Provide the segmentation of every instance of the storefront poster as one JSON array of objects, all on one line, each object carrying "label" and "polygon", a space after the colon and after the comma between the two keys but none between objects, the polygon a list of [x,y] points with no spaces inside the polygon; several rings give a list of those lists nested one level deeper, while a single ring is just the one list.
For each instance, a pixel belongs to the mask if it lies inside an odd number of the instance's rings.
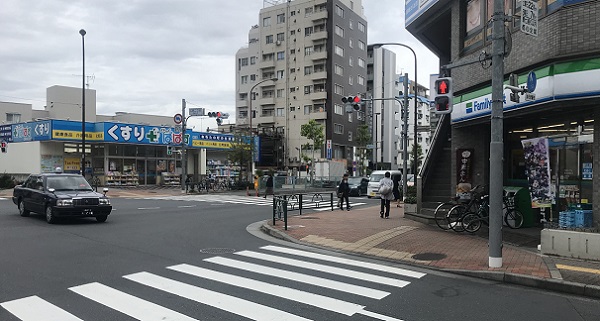
[{"label": "storefront poster", "polygon": [[64,166],[63,168],[64,172],[79,172],[80,170],[81,164],[81,160],[78,158],[64,158]]},{"label": "storefront poster", "polygon": [[552,207],[553,197],[551,189],[549,155],[548,138],[535,138],[522,141],[524,152],[526,175],[531,196],[532,204],[532,208]]},{"label": "storefront poster", "polygon": [[582,166],[582,179],[585,180],[592,180],[593,178],[593,163],[583,163]]},{"label": "storefront poster", "polygon": [[61,169],[64,165],[63,160],[63,156],[51,155],[41,155],[41,171],[44,172],[54,172],[57,167],[61,167]]},{"label": "storefront poster", "polygon": [[456,196],[463,200],[469,200],[471,195],[470,191],[472,187],[472,167],[473,161],[474,149],[458,149],[456,153],[457,166],[456,170],[457,178],[456,192]]}]

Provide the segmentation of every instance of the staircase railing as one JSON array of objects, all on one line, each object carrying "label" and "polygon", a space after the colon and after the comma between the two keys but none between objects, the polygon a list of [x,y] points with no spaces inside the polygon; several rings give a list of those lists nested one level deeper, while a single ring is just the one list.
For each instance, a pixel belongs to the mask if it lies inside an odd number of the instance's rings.
[{"label": "staircase railing", "polygon": [[419,180],[418,185],[421,189],[417,191],[417,199],[418,207],[421,208],[422,206],[422,198],[423,184],[427,181],[427,177],[431,169],[430,164],[437,155],[439,155],[440,151],[444,146],[448,137],[448,133],[450,129],[450,118],[448,114],[443,114],[440,118],[437,124],[435,131],[433,135],[429,152],[425,156],[423,163],[418,173],[417,179]]}]

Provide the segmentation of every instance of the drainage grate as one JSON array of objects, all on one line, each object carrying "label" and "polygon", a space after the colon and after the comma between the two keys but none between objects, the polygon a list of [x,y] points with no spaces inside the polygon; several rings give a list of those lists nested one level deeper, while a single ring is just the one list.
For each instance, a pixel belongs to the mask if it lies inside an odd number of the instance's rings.
[{"label": "drainage grate", "polygon": [[200,250],[200,253],[209,254],[226,254],[235,252],[235,250],[234,249],[226,248],[206,248],[208,249],[204,249]]},{"label": "drainage grate", "polygon": [[420,253],[412,256],[412,258],[416,260],[427,261],[431,261],[440,260],[446,258],[446,255],[439,253]]}]

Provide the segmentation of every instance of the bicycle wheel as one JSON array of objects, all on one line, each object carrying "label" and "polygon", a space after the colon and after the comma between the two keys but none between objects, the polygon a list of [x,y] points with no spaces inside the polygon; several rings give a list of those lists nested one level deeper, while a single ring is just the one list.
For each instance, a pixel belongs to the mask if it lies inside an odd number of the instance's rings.
[{"label": "bicycle wheel", "polygon": [[467,212],[467,207],[463,205],[455,205],[457,206],[452,207],[448,213],[447,218],[449,225],[451,229],[457,232],[462,232],[465,230],[464,229],[461,223],[461,219]]},{"label": "bicycle wheel", "polygon": [[462,218],[461,220],[462,228],[466,231],[470,233],[474,233],[478,231],[481,227],[482,226],[482,222],[481,218],[478,214],[470,212],[467,212]]},{"label": "bicycle wheel", "polygon": [[456,205],[455,203],[447,202],[439,204],[434,213],[434,218],[437,225],[439,227],[444,230],[447,230],[451,228],[448,221],[447,216],[450,209]]},{"label": "bicycle wheel", "polygon": [[506,213],[504,217],[504,218],[506,225],[513,229],[517,229],[521,227],[523,223],[523,216],[521,212],[515,209],[508,209]]}]

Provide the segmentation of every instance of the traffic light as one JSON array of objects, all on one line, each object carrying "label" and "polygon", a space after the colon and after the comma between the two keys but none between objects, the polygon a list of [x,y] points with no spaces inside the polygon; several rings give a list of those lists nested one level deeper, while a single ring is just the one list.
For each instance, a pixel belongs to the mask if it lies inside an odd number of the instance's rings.
[{"label": "traffic light", "polygon": [[208,115],[211,118],[220,118],[221,116],[221,112],[209,112]]},{"label": "traffic light", "polygon": [[228,118],[229,114],[218,112],[209,112],[208,115],[209,117],[214,118],[212,117],[216,118],[217,124],[217,125],[221,126],[223,122],[223,118]]},{"label": "traffic light", "polygon": [[363,105],[362,98],[359,96],[344,96],[346,97],[342,97],[342,102],[346,103],[345,104],[345,107],[346,113],[352,113],[354,109],[356,111],[360,110],[361,106]]},{"label": "traffic light", "polygon": [[435,81],[435,89],[436,93],[435,102],[435,114],[447,114],[452,112],[453,106],[453,97],[452,78],[447,77],[445,78],[440,78]]},{"label": "traffic light", "polygon": [[[518,75],[513,73],[511,73],[509,77],[509,85],[513,87],[517,88],[519,87],[518,80]],[[510,101],[517,103],[519,103],[520,102],[519,91],[515,90],[516,89],[511,89],[510,97]]]},{"label": "traffic light", "polygon": [[7,151],[7,143],[6,141],[2,141],[1,144],[1,151],[2,153],[6,153]]},{"label": "traffic light", "polygon": [[167,146],[167,155],[172,155],[172,146]]}]

